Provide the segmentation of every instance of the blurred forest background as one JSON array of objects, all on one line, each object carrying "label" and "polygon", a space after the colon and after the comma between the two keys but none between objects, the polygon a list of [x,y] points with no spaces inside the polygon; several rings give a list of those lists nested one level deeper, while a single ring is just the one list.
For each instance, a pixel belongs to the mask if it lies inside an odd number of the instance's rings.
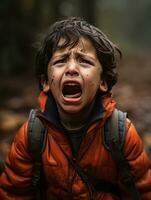
[{"label": "blurred forest background", "polygon": [[123,53],[123,59],[119,67],[119,83],[115,87],[113,93],[114,97],[118,102],[118,107],[129,113],[130,119],[134,122],[137,129],[144,142],[145,146],[151,146],[151,92],[150,88],[151,82],[151,24],[151,0],[145,0],[142,1],[132,0],[75,0],[2,0],[0,2],[0,59],[0,149],[1,155],[5,157],[15,132],[26,119],[31,108],[35,108],[37,104],[38,89],[34,74],[34,57],[35,53],[34,44],[36,40],[37,34],[42,32],[51,24],[57,20],[67,16],[80,16],[102,29],[108,36],[108,37],[120,47]]}]

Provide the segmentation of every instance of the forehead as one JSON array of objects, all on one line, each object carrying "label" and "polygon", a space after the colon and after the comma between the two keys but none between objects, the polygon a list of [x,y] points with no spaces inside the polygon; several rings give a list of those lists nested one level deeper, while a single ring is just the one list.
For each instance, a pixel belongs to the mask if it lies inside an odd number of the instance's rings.
[{"label": "forehead", "polygon": [[[86,38],[82,37],[81,37],[78,42],[77,45],[73,46],[74,47],[69,46],[64,48],[59,48],[54,51],[53,56],[55,53],[55,55],[71,51],[75,51],[80,52],[86,54],[92,54],[96,56],[96,50],[94,46],[90,40]],[[58,47],[60,47],[64,44],[65,40],[66,39],[61,38],[58,44]]]}]

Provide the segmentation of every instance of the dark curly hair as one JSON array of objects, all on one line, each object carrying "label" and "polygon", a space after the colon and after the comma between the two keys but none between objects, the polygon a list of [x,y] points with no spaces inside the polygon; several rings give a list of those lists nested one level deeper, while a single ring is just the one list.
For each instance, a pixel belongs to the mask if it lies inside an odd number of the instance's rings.
[{"label": "dark curly hair", "polygon": [[[36,55],[36,75],[39,81],[39,85],[42,90],[42,79],[47,81],[47,66],[49,61],[52,56],[54,51],[59,48],[71,47],[71,48],[78,44],[80,38],[83,37],[87,38],[91,41],[94,46],[95,47],[98,58],[102,66],[103,70],[101,77],[107,84],[108,86],[108,91],[110,91],[115,83],[117,82],[117,73],[116,71],[118,58],[121,58],[122,54],[118,47],[110,41],[107,37],[101,30],[82,19],[77,17],[71,17],[64,20],[60,21],[57,22],[52,25],[43,36]],[[57,46],[61,38],[65,39],[63,44],[61,46]]]}]

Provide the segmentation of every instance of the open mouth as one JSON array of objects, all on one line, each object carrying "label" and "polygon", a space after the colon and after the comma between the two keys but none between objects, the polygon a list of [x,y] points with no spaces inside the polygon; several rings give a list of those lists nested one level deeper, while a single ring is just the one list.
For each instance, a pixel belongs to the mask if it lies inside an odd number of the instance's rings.
[{"label": "open mouth", "polygon": [[68,83],[64,84],[62,91],[63,96],[67,98],[79,98],[81,96],[82,92],[81,85],[76,83]]}]

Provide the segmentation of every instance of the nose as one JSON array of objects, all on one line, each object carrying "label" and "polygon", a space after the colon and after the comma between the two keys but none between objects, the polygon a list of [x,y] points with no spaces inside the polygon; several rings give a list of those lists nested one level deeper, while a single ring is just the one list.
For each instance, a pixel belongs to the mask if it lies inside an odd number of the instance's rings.
[{"label": "nose", "polygon": [[79,76],[79,72],[77,64],[75,61],[71,61],[73,62],[69,62],[66,69],[65,75],[68,76]]}]

